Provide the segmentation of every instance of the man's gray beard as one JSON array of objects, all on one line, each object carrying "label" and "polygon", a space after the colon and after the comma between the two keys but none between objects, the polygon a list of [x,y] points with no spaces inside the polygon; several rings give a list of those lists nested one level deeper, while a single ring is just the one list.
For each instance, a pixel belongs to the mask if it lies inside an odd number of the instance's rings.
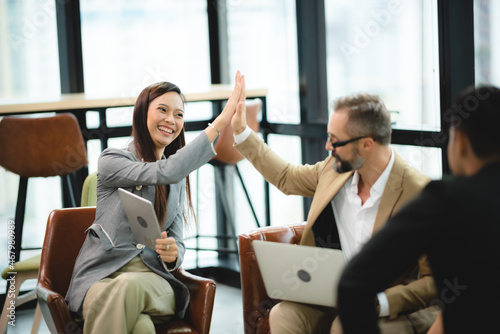
[{"label": "man's gray beard", "polygon": [[[358,159],[353,162],[348,161],[344,161],[340,159],[339,159],[334,154],[333,158],[334,157],[336,161],[333,165],[333,169],[338,173],[343,173],[358,169],[363,166],[364,162],[364,158],[358,155],[357,156]],[[338,161],[340,161],[340,165],[336,165]]]}]

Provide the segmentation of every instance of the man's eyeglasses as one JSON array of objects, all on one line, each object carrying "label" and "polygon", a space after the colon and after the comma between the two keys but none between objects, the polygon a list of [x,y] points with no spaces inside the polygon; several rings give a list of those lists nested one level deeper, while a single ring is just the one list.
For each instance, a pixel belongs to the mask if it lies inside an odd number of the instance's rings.
[{"label": "man's eyeglasses", "polygon": [[343,141],[333,142],[332,141],[330,135],[328,135],[327,141],[329,142],[333,149],[344,146],[352,142],[354,142],[361,139],[369,137],[370,136],[362,136],[358,137]]}]

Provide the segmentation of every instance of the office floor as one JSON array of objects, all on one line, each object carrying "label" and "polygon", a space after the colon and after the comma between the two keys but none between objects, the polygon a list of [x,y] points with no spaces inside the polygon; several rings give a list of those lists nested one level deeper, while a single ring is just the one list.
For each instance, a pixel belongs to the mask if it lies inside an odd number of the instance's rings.
[{"label": "office floor", "polygon": [[[211,326],[211,333],[218,334],[234,334],[243,333],[243,322],[242,309],[241,290],[221,283],[217,283],[214,309]],[[8,326],[7,334],[23,334],[30,333],[33,319],[34,309],[20,311],[16,313],[16,327]],[[50,333],[43,319],[38,334],[48,334]]]}]

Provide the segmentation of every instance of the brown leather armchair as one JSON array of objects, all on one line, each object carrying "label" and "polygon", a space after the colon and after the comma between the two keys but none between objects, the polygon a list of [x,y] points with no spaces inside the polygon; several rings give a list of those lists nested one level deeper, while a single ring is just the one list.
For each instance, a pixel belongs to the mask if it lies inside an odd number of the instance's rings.
[{"label": "brown leather armchair", "polygon": [[267,295],[259,267],[256,260],[255,253],[252,243],[253,240],[259,240],[297,244],[299,243],[304,229],[305,223],[301,223],[283,226],[275,226],[258,228],[250,232],[239,235],[239,243],[240,265],[243,312],[243,318],[245,334],[256,333],[270,333],[269,324],[269,313],[271,309],[279,300],[272,299]]},{"label": "brown leather armchair", "polygon": [[[37,288],[37,294],[44,319],[51,333],[81,333],[81,325],[71,315],[64,298],[68,288],[76,258],[86,236],[84,232],[92,223],[95,217],[95,207],[83,207],[79,208],[61,209],[52,211],[48,219],[47,228],[42,253]],[[215,281],[195,276],[180,268],[173,274],[188,287],[191,293],[189,309],[185,318],[171,321],[156,328],[157,333],[209,333],[215,294]]]}]

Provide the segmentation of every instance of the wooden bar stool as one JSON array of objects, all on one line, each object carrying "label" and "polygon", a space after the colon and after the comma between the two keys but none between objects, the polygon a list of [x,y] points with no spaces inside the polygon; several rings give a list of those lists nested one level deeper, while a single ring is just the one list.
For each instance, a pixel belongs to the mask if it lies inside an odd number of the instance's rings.
[{"label": "wooden bar stool", "polygon": [[[21,284],[28,279],[37,278],[40,261],[40,254],[25,260],[19,261],[22,248],[22,238],[28,181],[29,177],[41,177],[60,176],[67,179],[68,191],[72,200],[72,205],[76,206],[70,174],[87,165],[87,155],[84,141],[76,117],[68,112],[51,117],[37,118],[11,117],[4,117],[0,123],[0,166],[20,176],[19,188],[14,221],[8,223],[12,225],[11,244],[14,247],[9,255],[9,264],[1,274],[4,279],[15,278],[7,282],[7,292],[0,322],[0,333],[4,333],[9,320],[8,316],[11,312],[10,305],[17,307],[24,303],[36,298],[35,290],[18,297]],[[37,333],[41,317],[39,306],[37,306],[31,333]]]}]

